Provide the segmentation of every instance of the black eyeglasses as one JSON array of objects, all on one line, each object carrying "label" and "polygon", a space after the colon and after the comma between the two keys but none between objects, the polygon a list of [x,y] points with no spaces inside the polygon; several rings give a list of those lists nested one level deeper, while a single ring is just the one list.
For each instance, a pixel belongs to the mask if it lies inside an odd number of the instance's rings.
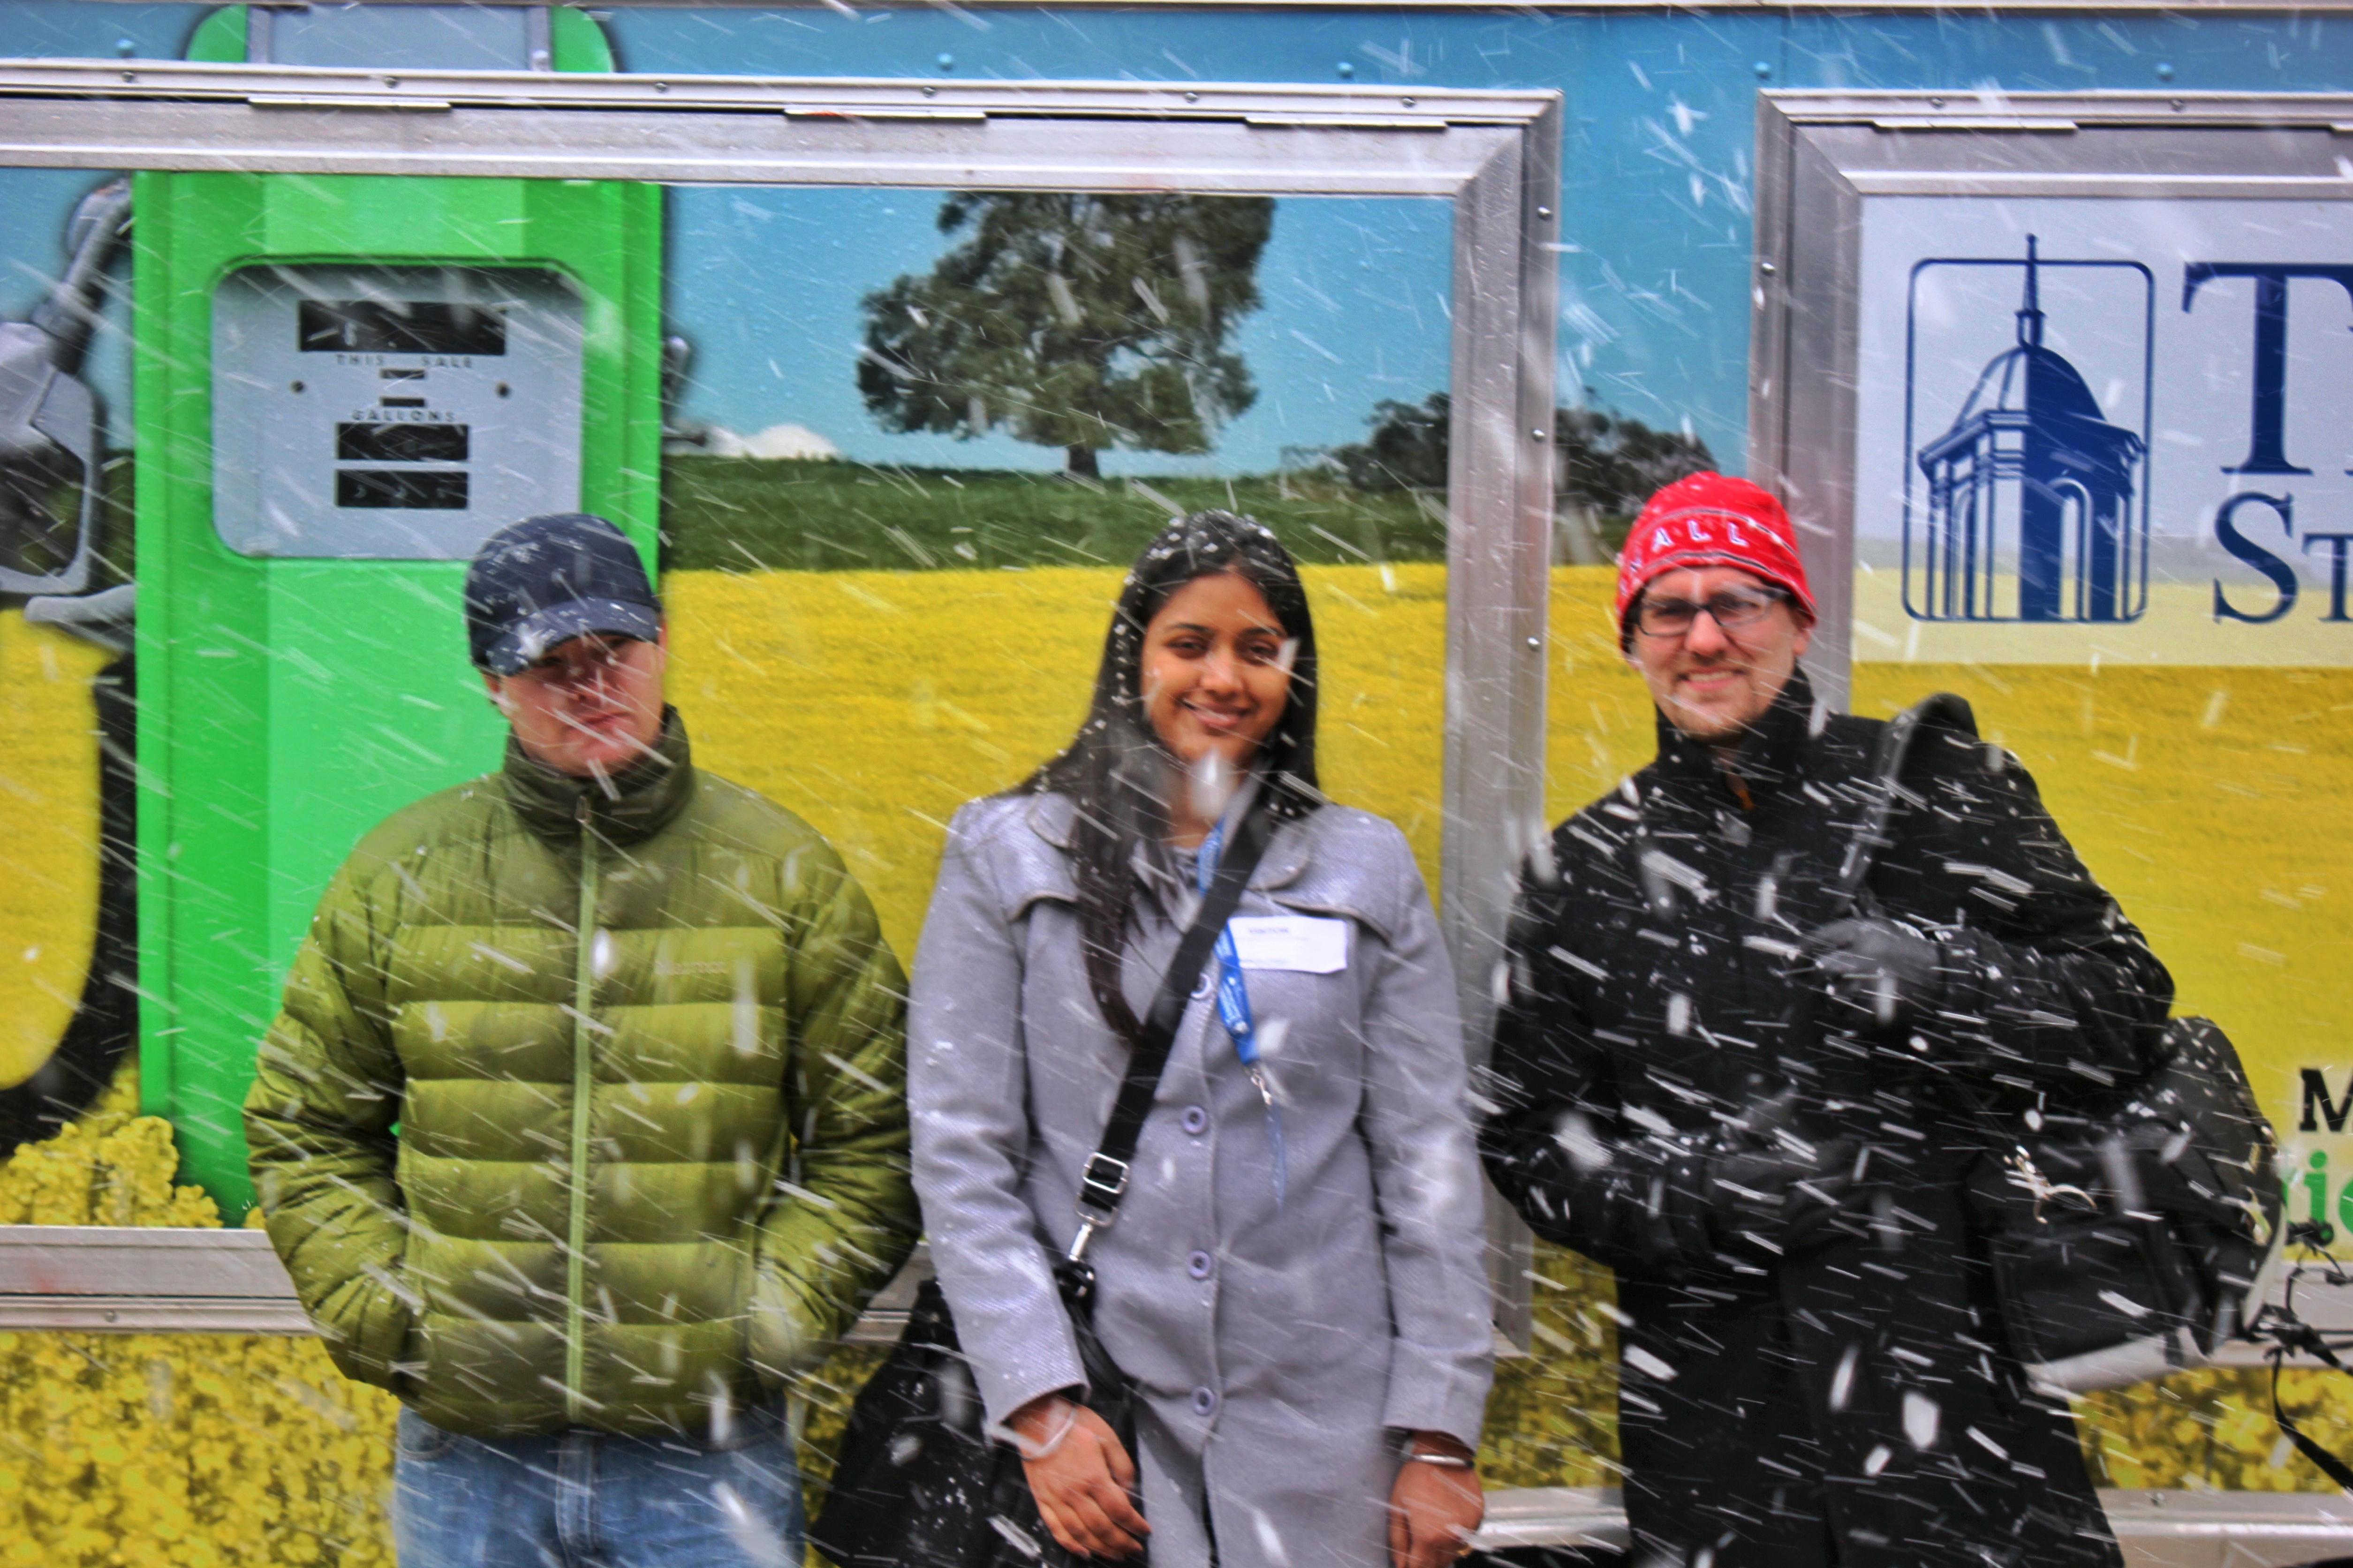
[{"label": "black eyeglasses", "polygon": [[1715,594],[1703,603],[1675,598],[1653,598],[1646,595],[1638,604],[1635,616],[1637,627],[1643,635],[1662,637],[1687,634],[1698,614],[1704,610],[1726,633],[1755,626],[1790,596],[1784,591],[1768,588],[1733,588]]}]

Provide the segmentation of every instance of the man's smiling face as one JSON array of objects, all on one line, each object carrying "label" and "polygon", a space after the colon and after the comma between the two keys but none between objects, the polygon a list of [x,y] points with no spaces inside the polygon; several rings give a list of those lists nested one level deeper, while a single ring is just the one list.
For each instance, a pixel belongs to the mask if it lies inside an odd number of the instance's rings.
[{"label": "man's smiling face", "polygon": [[[1772,706],[1810,643],[1811,621],[1781,589],[1737,567],[1707,566],[1667,571],[1650,582],[1629,613],[1634,624],[1626,652],[1629,661],[1641,673],[1660,710],[1683,732],[1709,745],[1730,746]],[[1742,616],[1730,607],[1761,597],[1771,602],[1757,618],[1727,629],[1708,608],[1697,608],[1680,633],[1642,630],[1645,609],[1724,605],[1736,621]]]}]

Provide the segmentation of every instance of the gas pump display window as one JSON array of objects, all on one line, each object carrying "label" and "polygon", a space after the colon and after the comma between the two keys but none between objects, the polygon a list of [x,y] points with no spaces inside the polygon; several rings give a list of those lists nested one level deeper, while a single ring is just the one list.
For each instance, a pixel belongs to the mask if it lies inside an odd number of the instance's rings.
[{"label": "gas pump display window", "polygon": [[470,452],[470,427],[462,425],[433,425],[358,422],[336,426],[336,458],[343,461],[466,462]]},{"label": "gas pump display window", "polygon": [[216,289],[214,316],[215,529],[241,555],[298,558],[464,560],[495,530],[527,515],[579,507],[583,308],[576,289],[547,268],[277,264],[235,271]]},{"label": "gas pump display window", "polygon": [[303,299],[297,312],[300,346],[306,352],[381,353],[496,356],[506,353],[505,317],[501,307],[433,300],[389,300],[377,299],[332,302]]}]

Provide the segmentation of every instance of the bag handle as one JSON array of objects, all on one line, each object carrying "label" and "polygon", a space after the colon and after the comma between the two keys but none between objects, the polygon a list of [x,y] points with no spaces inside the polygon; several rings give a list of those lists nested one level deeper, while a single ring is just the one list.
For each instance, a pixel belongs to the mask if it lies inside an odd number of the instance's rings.
[{"label": "bag handle", "polygon": [[1193,988],[1264,850],[1271,830],[1263,813],[1248,813],[1219,860],[1216,875],[1178,947],[1141,1028],[1100,1144],[1084,1167],[1077,1199],[1081,1227],[1067,1254],[1069,1261],[1080,1262],[1094,1232],[1110,1226],[1129,1184],[1130,1167]]}]

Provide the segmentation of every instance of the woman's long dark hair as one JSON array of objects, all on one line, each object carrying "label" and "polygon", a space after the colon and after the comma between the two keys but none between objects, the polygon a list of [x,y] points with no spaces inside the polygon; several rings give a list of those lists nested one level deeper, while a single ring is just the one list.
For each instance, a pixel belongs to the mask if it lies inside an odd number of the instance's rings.
[{"label": "woman's long dark hair", "polygon": [[1257,759],[1261,784],[1254,809],[1280,821],[1303,816],[1322,804],[1315,766],[1317,658],[1311,613],[1295,563],[1272,533],[1253,519],[1212,510],[1173,521],[1141,552],[1125,580],[1108,630],[1089,714],[1068,749],[1036,771],[1015,793],[1061,792],[1076,804],[1071,851],[1085,963],[1091,990],[1107,1025],[1133,1044],[1141,1026],[1122,988],[1122,963],[1134,891],[1133,855],[1138,843],[1156,843],[1167,831],[1167,795],[1183,779],[1182,768],[1160,742],[1146,714],[1140,672],[1145,627],[1172,596],[1198,577],[1230,572],[1261,592],[1292,647],[1291,681],[1285,710]]}]

